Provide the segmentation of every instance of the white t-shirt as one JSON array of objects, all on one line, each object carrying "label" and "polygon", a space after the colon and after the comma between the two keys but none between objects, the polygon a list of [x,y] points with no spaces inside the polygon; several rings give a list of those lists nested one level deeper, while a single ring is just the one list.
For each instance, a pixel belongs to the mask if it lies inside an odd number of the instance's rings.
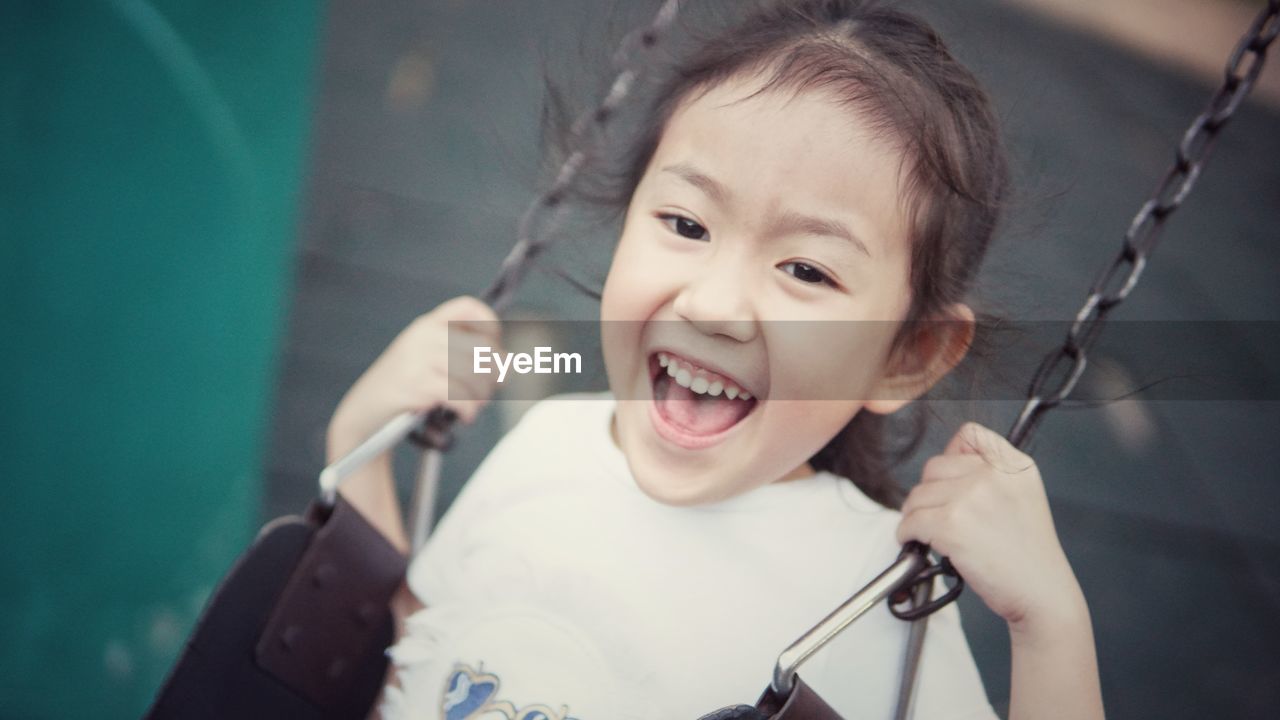
[{"label": "white t-shirt", "polygon": [[[608,393],[557,396],[537,403],[486,457],[409,570],[409,586],[428,608],[409,617],[405,637],[390,651],[402,689],[388,688],[383,717],[431,720],[693,720],[724,706],[753,703],[768,684],[778,653],[896,559],[900,549],[893,536],[900,515],[871,501],[849,481],[828,473],[762,487],[718,504],[675,508],[653,501],[638,488],[608,429],[615,403]],[[800,676],[848,720],[892,717],[908,626],[877,606],[801,667]],[[931,617],[918,681],[915,718],[994,718],[952,604]]]}]

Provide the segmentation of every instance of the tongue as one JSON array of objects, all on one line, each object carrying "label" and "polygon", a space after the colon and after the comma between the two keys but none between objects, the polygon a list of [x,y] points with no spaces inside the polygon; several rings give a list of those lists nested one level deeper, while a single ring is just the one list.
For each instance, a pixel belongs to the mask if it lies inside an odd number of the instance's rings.
[{"label": "tongue", "polygon": [[671,422],[694,434],[708,435],[723,431],[734,425],[749,413],[753,401],[731,400],[722,395],[715,397],[697,394],[663,377],[659,382],[666,382],[665,392],[659,394],[659,409]]}]

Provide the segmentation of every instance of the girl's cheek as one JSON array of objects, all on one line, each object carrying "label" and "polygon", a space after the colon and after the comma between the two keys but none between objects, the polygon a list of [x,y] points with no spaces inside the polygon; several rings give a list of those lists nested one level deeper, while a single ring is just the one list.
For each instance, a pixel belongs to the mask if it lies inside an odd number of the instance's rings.
[{"label": "girl's cheek", "polygon": [[643,238],[623,238],[616,251],[605,288],[604,307],[608,308],[606,319],[631,320],[643,320],[651,315],[655,305],[660,305],[663,294],[675,282],[679,266],[672,263],[670,258],[659,247],[644,247]]},{"label": "girl's cheek", "polygon": [[631,251],[631,245],[625,235],[620,241],[613,258],[603,291],[601,301],[601,318],[606,321],[620,321],[632,319],[635,313],[636,272],[636,263]]},{"label": "girl's cheek", "polygon": [[763,448],[770,456],[769,461],[777,457],[783,465],[795,466],[820,449],[850,420],[859,408],[857,404],[807,401],[776,401],[769,404],[773,419],[770,432],[770,441]]},{"label": "girl's cheek", "polygon": [[857,399],[868,379],[869,358],[865,357],[867,345],[856,341],[855,324],[830,318],[818,321],[802,320],[777,320],[768,324],[769,362],[773,379],[770,393],[773,398],[807,401]]},{"label": "girl's cheek", "polygon": [[602,299],[601,314],[603,320],[623,323],[645,320],[651,313],[645,295],[645,289],[633,274],[611,276]]}]

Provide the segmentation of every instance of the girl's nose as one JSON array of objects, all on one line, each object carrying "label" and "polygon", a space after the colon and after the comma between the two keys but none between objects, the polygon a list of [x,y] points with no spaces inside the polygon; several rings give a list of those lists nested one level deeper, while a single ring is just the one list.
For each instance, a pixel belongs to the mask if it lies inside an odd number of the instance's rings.
[{"label": "girl's nose", "polygon": [[673,309],[681,318],[693,324],[699,331],[709,335],[723,335],[741,342],[749,342],[757,332],[757,320],[744,270],[731,262],[721,262],[699,270],[682,287],[673,302]]}]

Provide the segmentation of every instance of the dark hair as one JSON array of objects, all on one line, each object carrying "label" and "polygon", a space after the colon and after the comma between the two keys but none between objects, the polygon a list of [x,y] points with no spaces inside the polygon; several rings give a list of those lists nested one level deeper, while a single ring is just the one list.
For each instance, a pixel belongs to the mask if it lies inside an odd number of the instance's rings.
[{"label": "dark hair", "polygon": [[[1008,166],[990,101],[972,74],[953,57],[935,31],[920,18],[869,0],[777,0],[758,4],[728,29],[699,38],[690,31],[692,50],[678,55],[651,88],[652,96],[625,134],[625,146],[608,154],[618,166],[596,163],[588,182],[575,189],[578,196],[619,216],[626,208],[657,147],[668,120],[683,100],[745,72],[772,71],[761,92],[772,89],[833,92],[884,140],[892,142],[905,156],[906,211],[910,221],[910,308],[891,346],[891,358],[905,346],[913,330],[968,293],[998,224],[1008,184]],[[887,416],[861,411],[809,461],[816,468],[849,478],[870,498],[895,508],[903,497],[889,470],[914,452],[926,433],[926,414],[917,411],[898,451],[888,453]],[[567,115],[562,97],[552,87],[545,121],[562,128]],[[979,355],[995,317],[978,312],[978,329],[969,355]]]}]

